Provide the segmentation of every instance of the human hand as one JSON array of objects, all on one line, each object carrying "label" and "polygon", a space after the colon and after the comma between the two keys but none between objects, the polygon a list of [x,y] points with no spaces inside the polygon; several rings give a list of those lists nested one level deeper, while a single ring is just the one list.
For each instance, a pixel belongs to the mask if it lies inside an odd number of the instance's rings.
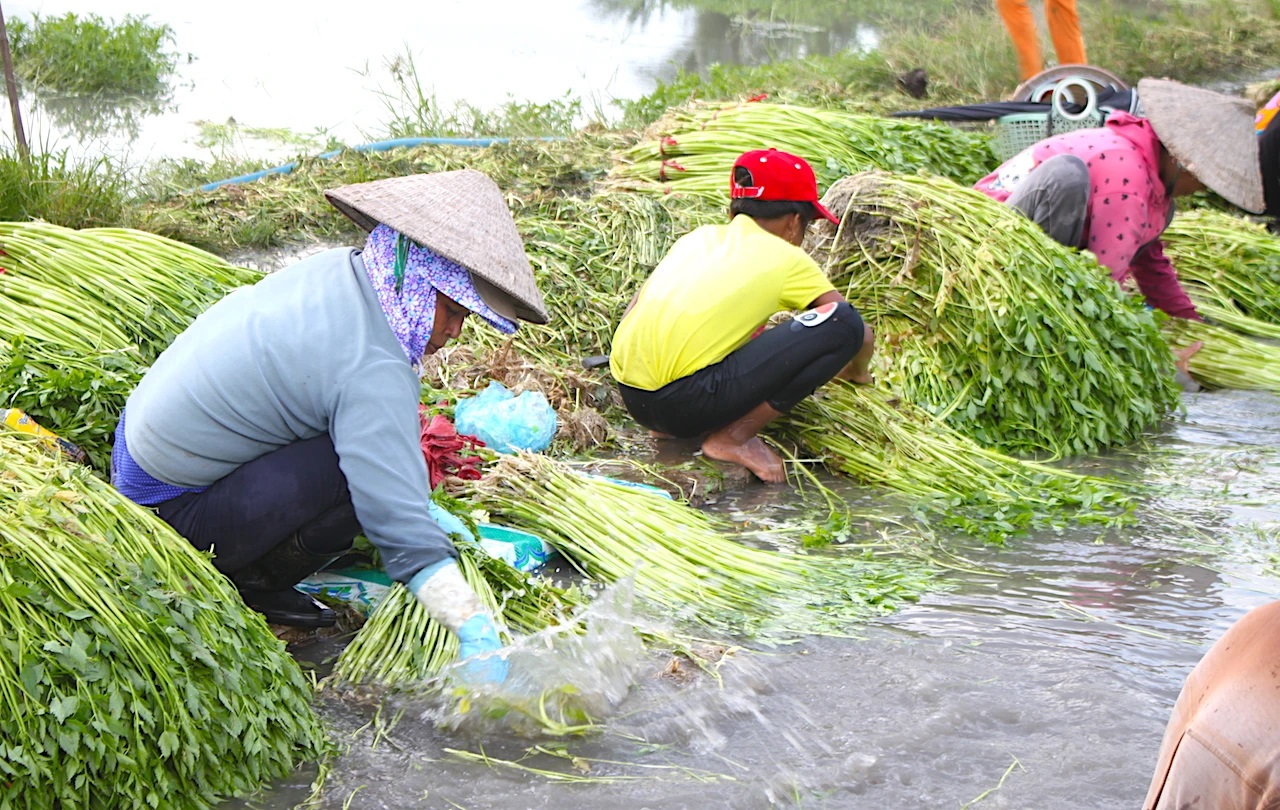
[{"label": "human hand", "polygon": [[1173,351],[1176,369],[1186,374],[1190,374],[1188,367],[1188,363],[1191,357],[1195,355],[1203,346],[1203,341],[1197,340],[1182,349]]},{"label": "human hand", "polygon": [[477,540],[474,534],[460,518],[445,509],[433,500],[428,500],[427,508],[431,517],[447,535],[460,537],[464,539]]},{"label": "human hand", "polygon": [[465,681],[478,684],[502,684],[509,674],[509,662],[499,654],[502,645],[492,618],[486,613],[480,613],[465,622],[456,631],[461,644],[459,654],[460,665],[459,672]]},{"label": "human hand", "polygon": [[463,680],[473,683],[502,683],[507,678],[508,662],[497,653],[502,646],[492,617],[481,604],[473,589],[466,582],[457,564],[451,557],[422,570],[408,583],[408,587],[427,610],[428,614],[455,634],[461,643],[459,658],[463,663],[459,668]]},{"label": "human hand", "polygon": [[1201,390],[1201,386],[1194,378],[1188,369],[1188,360],[1203,347],[1203,341],[1196,341],[1182,349],[1174,351],[1175,365],[1175,381],[1184,392],[1194,393]]}]

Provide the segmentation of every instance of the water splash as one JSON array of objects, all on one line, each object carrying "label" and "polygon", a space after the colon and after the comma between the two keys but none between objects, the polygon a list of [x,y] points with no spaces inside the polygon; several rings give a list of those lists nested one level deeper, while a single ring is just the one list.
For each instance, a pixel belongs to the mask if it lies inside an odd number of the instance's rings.
[{"label": "water splash", "polygon": [[511,673],[503,684],[468,684],[461,680],[457,666],[448,669],[434,685],[443,690],[442,702],[423,711],[422,718],[448,730],[484,735],[507,732],[522,736],[566,736],[591,732],[627,697],[640,675],[647,657],[643,638],[637,626],[632,582],[627,580],[601,590],[586,608],[545,630],[523,638],[500,653],[507,658]]}]

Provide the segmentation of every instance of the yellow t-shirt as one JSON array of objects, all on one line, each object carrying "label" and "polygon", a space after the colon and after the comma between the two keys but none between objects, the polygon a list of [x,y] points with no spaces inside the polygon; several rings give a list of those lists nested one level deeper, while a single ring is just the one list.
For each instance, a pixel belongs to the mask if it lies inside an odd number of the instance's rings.
[{"label": "yellow t-shirt", "polygon": [[720,361],[748,341],[753,332],[778,311],[807,308],[818,296],[835,289],[812,258],[801,249],[759,227],[748,215],[737,215],[727,225],[702,226],[677,241],[640,290],[639,298],[614,333],[611,350],[611,371],[616,380],[635,388],[652,391]]}]

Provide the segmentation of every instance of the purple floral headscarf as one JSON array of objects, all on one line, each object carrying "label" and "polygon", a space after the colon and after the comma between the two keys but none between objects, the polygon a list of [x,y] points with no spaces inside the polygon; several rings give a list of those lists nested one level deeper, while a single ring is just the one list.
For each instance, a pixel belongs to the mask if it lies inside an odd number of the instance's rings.
[{"label": "purple floral headscarf", "polygon": [[[467,269],[415,243],[388,226],[379,224],[368,236],[362,256],[366,271],[388,323],[412,366],[417,369],[429,341],[434,324],[437,291],[442,293],[483,318],[501,332],[508,334],[516,332],[516,324],[490,309],[475,290]],[[404,258],[403,276],[398,281],[396,270],[398,245],[402,249]]]}]

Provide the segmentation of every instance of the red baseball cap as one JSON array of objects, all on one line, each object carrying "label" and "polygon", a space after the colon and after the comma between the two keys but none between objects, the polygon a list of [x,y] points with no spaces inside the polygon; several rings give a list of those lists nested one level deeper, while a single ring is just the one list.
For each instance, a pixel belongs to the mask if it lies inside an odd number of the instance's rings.
[{"label": "red baseball cap", "polygon": [[767,201],[795,201],[811,203],[822,217],[838,225],[840,220],[831,214],[819,201],[815,174],[809,164],[803,158],[771,148],[746,152],[735,161],[734,168],[743,167],[750,173],[753,185],[747,186],[738,185],[731,172],[731,198],[756,199]]}]

